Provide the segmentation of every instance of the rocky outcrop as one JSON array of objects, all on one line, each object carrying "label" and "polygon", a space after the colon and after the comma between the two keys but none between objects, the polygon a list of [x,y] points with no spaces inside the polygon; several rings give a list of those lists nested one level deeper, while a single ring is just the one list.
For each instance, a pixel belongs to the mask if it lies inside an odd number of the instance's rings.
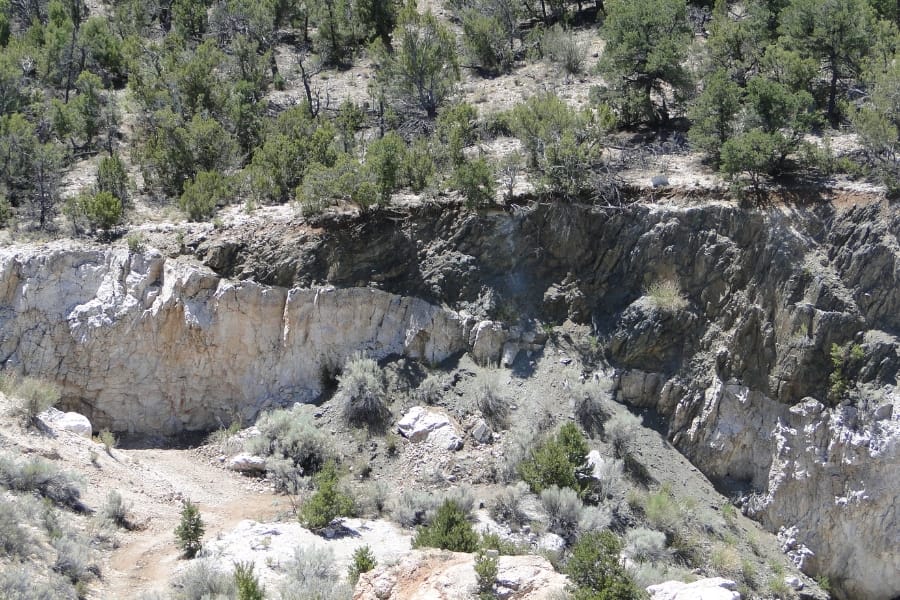
[{"label": "rocky outcrop", "polygon": [[88,416],[95,426],[121,431],[170,432],[215,428],[236,412],[248,420],[267,407],[314,400],[321,391],[324,378],[338,371],[347,357],[360,350],[378,359],[395,354],[436,362],[467,349],[471,322],[458,313],[415,299],[368,288],[281,289],[252,282],[230,282],[188,261],[168,259],[154,251],[130,253],[125,249],[96,249],[73,245],[0,251],[0,361],[9,368],[55,380],[61,385],[66,402]]},{"label": "rocky outcrop", "polygon": [[[247,221],[230,230],[189,234],[183,245],[215,274],[186,260],[72,246],[0,252],[0,359],[19,370],[57,379],[71,403],[102,427],[174,430],[214,426],[236,409],[249,416],[266,406],[314,398],[350,351],[362,350],[379,357],[398,353],[434,361],[473,348],[478,362],[524,368],[523,354],[535,351],[537,321],[555,324],[565,318],[591,324],[598,367],[615,374],[619,399],[656,412],[669,439],[714,481],[744,494],[746,509],[773,530],[791,530],[790,541],[810,573],[829,575],[838,597],[892,598],[900,593],[900,572],[894,559],[899,521],[889,508],[897,470],[897,374],[900,369],[900,217],[894,207],[876,204],[838,211],[826,203],[748,211],[726,203],[684,204],[671,206],[633,205],[616,211],[566,205],[538,205],[509,212],[467,211],[437,202],[410,209],[373,210],[360,219],[344,213],[319,217],[315,223]],[[862,358],[845,369],[846,393],[831,394],[832,345],[858,345]],[[682,297],[667,307],[651,298],[654,283],[675,281]],[[809,397],[823,405],[810,413]]]},{"label": "rocky outcrop", "polygon": [[722,578],[709,578],[690,583],[684,583],[677,581],[668,581],[660,584],[649,586],[647,590],[653,600],[741,600],[741,595],[737,590],[737,584],[733,581]]},{"label": "rocky outcrop", "polygon": [[[361,575],[353,596],[354,600],[452,600],[474,597],[477,586],[473,555],[443,551],[415,551],[393,566],[379,567],[370,572]],[[495,587],[496,597],[511,600],[548,600],[557,596],[565,589],[568,579],[555,571],[550,563],[542,557],[531,555],[498,557],[498,572]]]}]

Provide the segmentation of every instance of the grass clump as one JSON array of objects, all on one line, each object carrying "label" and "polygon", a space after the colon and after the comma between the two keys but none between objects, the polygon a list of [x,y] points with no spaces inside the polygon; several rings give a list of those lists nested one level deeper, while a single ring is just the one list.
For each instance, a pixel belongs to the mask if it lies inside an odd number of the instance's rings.
[{"label": "grass clump", "polygon": [[4,557],[23,557],[27,556],[32,545],[32,538],[21,525],[23,518],[17,506],[13,503],[0,496],[0,551]]},{"label": "grass clump", "polygon": [[586,463],[588,447],[584,436],[574,423],[566,423],[553,434],[531,451],[530,455],[519,464],[518,471],[523,480],[534,493],[539,493],[551,486],[572,488],[580,493],[587,489],[590,479],[590,470]]},{"label": "grass clump", "polygon": [[666,279],[657,281],[650,285],[646,293],[652,302],[658,309],[668,312],[677,312],[684,309],[688,306],[688,302],[678,283],[672,279]]},{"label": "grass clump", "polygon": [[484,377],[478,382],[476,390],[476,404],[479,411],[485,420],[495,431],[505,428],[507,425],[510,403],[501,390],[499,382],[494,377]]},{"label": "grass clump", "polygon": [[330,460],[315,477],[317,489],[316,493],[302,505],[299,517],[302,524],[313,531],[327,527],[335,518],[351,516],[355,513],[355,504],[353,498],[338,489],[339,477],[336,465]]},{"label": "grass clump", "polygon": [[466,511],[453,500],[445,500],[438,509],[436,515],[430,524],[420,527],[413,541],[413,548],[428,547],[434,547],[459,552],[474,552],[478,546],[478,537],[469,521]]},{"label": "grass clump", "polygon": [[173,583],[174,591],[172,597],[176,600],[203,600],[209,598],[234,598],[236,593],[235,586],[235,579],[226,572],[216,569],[212,560],[204,559],[193,562]]},{"label": "grass clump", "polygon": [[617,458],[622,458],[629,454],[638,430],[641,425],[641,419],[630,412],[624,411],[614,414],[603,426],[605,440],[610,443]]},{"label": "grass clump", "polygon": [[602,432],[604,423],[609,416],[609,408],[607,395],[598,384],[593,382],[582,385],[574,394],[574,413],[577,421],[587,434],[592,437]]},{"label": "grass clump", "polygon": [[334,555],[330,549],[317,546],[295,547],[294,556],[284,567],[286,576],[279,591],[281,600],[350,600],[352,593],[351,587],[345,583],[341,582],[335,567]]},{"label": "grass clump", "polygon": [[174,532],[178,546],[182,551],[184,556],[188,558],[192,558],[198,554],[202,547],[202,538],[205,528],[197,505],[188,500],[183,503],[180,522]]},{"label": "grass clump", "polygon": [[348,568],[348,580],[351,584],[355,585],[359,578],[360,574],[368,572],[377,567],[377,562],[368,544],[357,548],[354,552],[351,563]]},{"label": "grass clump", "polygon": [[519,529],[528,522],[528,518],[523,509],[522,503],[524,496],[527,491],[527,487],[524,483],[520,482],[515,485],[501,490],[489,504],[489,515],[496,521],[505,524],[515,531]]},{"label": "grass clump", "polygon": [[57,504],[79,511],[84,509],[80,499],[80,490],[74,481],[71,475],[58,469],[55,465],[41,458],[35,458],[19,461],[6,457],[0,457],[0,485],[11,490],[36,494]]},{"label": "grass clump", "polygon": [[14,415],[20,417],[25,424],[30,425],[35,424],[38,415],[56,404],[61,398],[60,388],[55,384],[38,378],[26,377],[19,380],[9,374],[4,374],[0,383],[0,391],[18,400],[13,409]]},{"label": "grass clump", "polygon": [[662,532],[644,528],[630,529],[626,534],[624,542],[625,550],[625,554],[638,563],[643,563],[647,562],[654,563],[661,561],[667,556],[666,547],[666,535]]},{"label": "grass clump", "polygon": [[372,431],[383,432],[391,415],[386,403],[387,397],[387,388],[383,371],[374,360],[357,353],[345,365],[343,372],[339,377],[338,397],[341,408],[342,417],[347,424],[356,427],[365,427]]},{"label": "grass clump", "polygon": [[128,515],[130,511],[130,505],[125,502],[119,492],[115,490],[110,490],[107,495],[106,502],[101,510],[102,517],[119,527],[126,529],[133,528]]}]

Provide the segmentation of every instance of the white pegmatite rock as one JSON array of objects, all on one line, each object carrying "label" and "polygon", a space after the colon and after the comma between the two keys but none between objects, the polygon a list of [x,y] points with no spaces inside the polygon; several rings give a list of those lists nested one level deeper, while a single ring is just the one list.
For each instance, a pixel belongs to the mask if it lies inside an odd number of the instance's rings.
[{"label": "white pegmatite rock", "polygon": [[92,425],[89,419],[83,415],[73,412],[63,412],[51,407],[38,415],[38,418],[48,426],[58,430],[68,431],[89,439],[93,433]]},{"label": "white pegmatite rock", "polygon": [[231,470],[243,473],[264,473],[266,470],[266,460],[265,458],[245,453],[240,453],[230,458],[227,462],[227,467]]},{"label": "white pegmatite rock", "polygon": [[[45,245],[0,249],[0,354],[8,368],[56,380],[67,402],[98,426],[116,431],[159,433],[209,429],[230,418],[236,405],[246,421],[267,407],[314,400],[322,390],[321,375],[359,350],[377,359],[400,354],[433,363],[468,349],[472,323],[455,312],[420,300],[369,288],[278,288],[247,281],[228,281],[188,260],[168,258],[154,250],[131,254],[126,248],[88,247],[70,241]],[[480,347],[493,345],[486,333],[476,337]]]},{"label": "white pegmatite rock", "polygon": [[399,433],[412,442],[421,442],[426,440],[433,445],[439,448],[449,450],[457,450],[462,447],[463,442],[452,422],[445,414],[415,406],[410,409],[398,423],[397,428]]},{"label": "white pegmatite rock", "polygon": [[702,579],[691,583],[685,583],[677,581],[669,581],[647,587],[648,592],[653,600],[741,600],[741,595],[737,590],[737,586],[734,581],[718,577]]}]

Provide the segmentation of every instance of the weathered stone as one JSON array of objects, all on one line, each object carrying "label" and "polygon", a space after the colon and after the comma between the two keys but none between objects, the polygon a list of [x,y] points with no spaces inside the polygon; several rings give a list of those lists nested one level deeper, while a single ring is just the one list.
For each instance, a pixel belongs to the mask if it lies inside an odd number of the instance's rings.
[{"label": "weathered stone", "polygon": [[[442,598],[470,598],[476,583],[473,554],[431,551],[415,551],[393,566],[378,566],[372,571],[361,575],[353,596],[354,600],[382,600],[388,596],[392,600],[428,600]],[[556,572],[548,561],[541,557],[531,555],[527,556],[498,556],[497,592],[500,597],[518,600],[548,600],[564,590],[568,581],[566,577]]]},{"label": "weathered stone", "polygon": [[737,586],[734,581],[716,577],[704,579],[691,583],[685,583],[677,581],[669,581],[647,587],[648,592],[653,600],[741,600],[741,595],[737,590]]},{"label": "weathered stone", "polygon": [[427,410],[422,407],[416,406],[411,408],[397,424],[398,432],[412,442],[421,442],[426,440],[436,447],[448,450],[459,450],[464,443],[447,415],[431,410]]},{"label": "weathered stone", "polygon": [[244,473],[264,473],[266,470],[266,460],[265,458],[244,453],[240,453],[227,460],[227,467],[231,470]]},{"label": "weathered stone", "polygon": [[[166,258],[154,250],[134,254],[123,248],[90,248],[70,243],[0,250],[0,359],[10,368],[45,375],[61,385],[64,403],[86,414],[95,425],[113,430],[168,433],[211,428],[227,418],[235,405],[248,420],[267,406],[314,400],[322,390],[322,373],[335,369],[357,350],[378,358],[397,353],[435,363],[468,348],[469,332],[459,314],[422,301],[369,288],[282,289],[245,281],[229,282],[187,261]],[[498,337],[486,331],[477,336],[480,352],[487,358]],[[487,329],[503,332],[499,323]]]},{"label": "weathered stone", "polygon": [[493,440],[493,432],[484,420],[479,420],[473,428],[471,434],[474,440],[481,444],[490,444]]},{"label": "weathered stone", "polygon": [[63,412],[52,407],[38,415],[38,418],[48,426],[58,430],[67,431],[71,432],[86,438],[91,438],[93,430],[90,420],[83,415],[73,412]]},{"label": "weathered stone", "polygon": [[483,365],[497,365],[501,357],[501,353],[508,336],[501,322],[489,321],[481,321],[475,325],[470,334],[469,341],[472,347],[471,353],[475,361]]}]

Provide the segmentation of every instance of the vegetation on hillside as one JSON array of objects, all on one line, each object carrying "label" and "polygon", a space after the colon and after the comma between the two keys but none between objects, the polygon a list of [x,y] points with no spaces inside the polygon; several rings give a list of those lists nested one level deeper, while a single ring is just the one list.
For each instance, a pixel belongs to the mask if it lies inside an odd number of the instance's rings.
[{"label": "vegetation on hillside", "polygon": [[[392,0],[247,1],[111,0],[89,9],[83,0],[0,1],[0,221],[26,229],[55,230],[109,237],[128,219],[136,198],[177,206],[192,220],[211,219],[223,205],[240,200],[250,205],[295,202],[306,215],[343,202],[366,208],[386,204],[397,190],[457,191],[474,207],[495,201],[498,181],[510,171],[510,158],[482,156],[483,143],[506,133],[520,139],[526,153],[528,177],[547,199],[610,202],[624,131],[639,129],[643,137],[686,143],[737,186],[763,197],[774,181],[840,171],[877,178],[896,191],[900,112],[896,104],[900,35],[896,5],[878,0],[783,1],[615,0],[593,4],[563,0],[452,0],[446,4],[458,29],[429,12]],[[539,59],[566,73],[581,73],[595,82],[588,104],[572,108],[553,91],[532,95],[511,111],[481,110],[461,102],[460,83],[512,73]],[[365,103],[323,95],[322,79],[357,66],[374,69]],[[859,134],[859,151],[835,161],[827,140],[847,128]],[[300,94],[294,107],[271,101],[289,83]],[[598,38],[606,42],[598,60],[587,59],[585,43]],[[66,183],[67,173],[86,166],[95,179]]]}]

